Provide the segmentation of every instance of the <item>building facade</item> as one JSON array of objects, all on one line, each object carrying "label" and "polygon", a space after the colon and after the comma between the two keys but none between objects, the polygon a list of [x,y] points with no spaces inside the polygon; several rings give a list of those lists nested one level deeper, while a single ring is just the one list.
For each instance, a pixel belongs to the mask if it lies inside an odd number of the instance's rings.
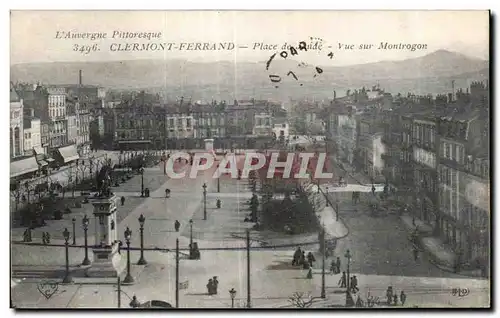
[{"label": "building facade", "polygon": [[383,175],[384,163],[382,156],[386,152],[384,144],[382,142],[382,138],[384,131],[382,123],[378,121],[378,117],[382,114],[375,112],[373,113],[366,113],[359,116],[356,124],[357,132],[357,144],[355,153],[353,156],[355,164],[358,169],[364,172],[367,177],[374,183],[381,183],[386,181]]},{"label": "building facade", "polygon": [[11,84],[10,93],[10,148],[11,158],[19,157],[24,155],[24,123],[23,118],[24,108],[23,101],[16,92],[15,88]]},{"label": "building facade", "polygon": [[63,87],[52,86],[47,88],[48,98],[49,131],[50,133],[50,148],[57,148],[63,146],[67,144],[67,132],[66,109],[66,89]]},{"label": "building facade", "polygon": [[37,153],[44,153],[42,146],[41,137],[41,123],[40,119],[32,117],[24,117],[24,145],[25,155],[30,156]]}]

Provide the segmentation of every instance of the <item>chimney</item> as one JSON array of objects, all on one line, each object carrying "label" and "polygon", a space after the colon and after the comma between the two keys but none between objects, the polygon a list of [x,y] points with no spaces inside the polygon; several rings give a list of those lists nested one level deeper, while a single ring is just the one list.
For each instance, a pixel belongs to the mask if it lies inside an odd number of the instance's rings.
[{"label": "chimney", "polygon": [[78,85],[81,86],[82,84],[82,70],[79,70]]}]

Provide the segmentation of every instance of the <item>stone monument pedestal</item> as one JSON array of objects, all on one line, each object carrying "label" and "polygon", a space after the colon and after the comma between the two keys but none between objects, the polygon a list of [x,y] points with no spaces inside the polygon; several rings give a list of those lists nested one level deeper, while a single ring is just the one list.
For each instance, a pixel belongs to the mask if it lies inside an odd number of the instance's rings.
[{"label": "stone monument pedestal", "polygon": [[87,270],[86,275],[88,277],[118,277],[122,270],[120,266],[121,256],[118,252],[118,244],[114,244],[111,246],[98,246],[93,248],[93,262],[91,267]]},{"label": "stone monument pedestal", "polygon": [[94,207],[94,217],[93,221],[95,228],[95,243],[92,247],[93,253],[93,263],[86,273],[86,277],[116,277],[121,273],[120,264],[121,257],[118,252],[119,246],[116,225],[116,215],[117,207],[116,203],[117,197],[112,195],[103,195],[96,198],[92,198],[91,202]]}]

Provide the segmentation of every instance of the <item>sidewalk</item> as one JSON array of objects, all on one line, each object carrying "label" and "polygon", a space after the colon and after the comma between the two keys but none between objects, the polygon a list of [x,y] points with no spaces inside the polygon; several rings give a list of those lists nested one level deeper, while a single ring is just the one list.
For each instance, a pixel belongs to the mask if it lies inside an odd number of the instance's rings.
[{"label": "sidewalk", "polygon": [[[449,246],[439,237],[432,236],[432,227],[415,217],[415,227],[413,224],[413,217],[409,215],[402,215],[400,218],[402,222],[411,234],[415,229],[417,225],[418,227],[420,235],[419,240],[420,246],[430,258],[430,262],[442,270],[450,272],[455,272],[455,265],[457,260],[457,256],[450,246]],[[455,274],[466,276],[475,277],[481,277],[481,271],[478,269],[473,269],[471,270],[460,270],[460,272]]]}]

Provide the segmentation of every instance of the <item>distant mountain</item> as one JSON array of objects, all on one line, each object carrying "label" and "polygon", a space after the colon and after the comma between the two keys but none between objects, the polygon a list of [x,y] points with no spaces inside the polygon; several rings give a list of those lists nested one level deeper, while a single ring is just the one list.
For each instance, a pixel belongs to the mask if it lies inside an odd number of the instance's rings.
[{"label": "distant mountain", "polygon": [[[378,82],[382,87],[391,92],[407,91],[418,92],[431,81],[435,83],[423,92],[437,93],[434,87],[437,82],[447,82],[456,78],[458,88],[458,80],[481,79],[476,77],[488,76],[489,61],[469,57],[459,53],[440,50],[424,56],[400,61],[389,61],[338,67],[325,67],[320,75],[313,77],[315,67],[311,65],[299,67],[299,61],[275,59],[267,72],[265,62],[246,62],[236,63],[225,61],[206,63],[191,62],[183,60],[148,60],[89,62],[65,62],[18,64],[11,66],[11,80],[57,84],[76,83],[79,69],[83,70],[84,84],[92,84],[121,89],[132,88],[145,88],[166,91],[168,95],[189,96],[198,99],[226,98],[259,96],[280,99],[297,96],[311,95],[317,98],[330,98],[334,89],[340,90],[357,87],[361,84],[370,87]],[[280,74],[282,81],[278,84],[269,82],[269,74]],[[291,70],[298,77],[297,81],[286,74]],[[447,84],[439,84],[440,89]]]}]

